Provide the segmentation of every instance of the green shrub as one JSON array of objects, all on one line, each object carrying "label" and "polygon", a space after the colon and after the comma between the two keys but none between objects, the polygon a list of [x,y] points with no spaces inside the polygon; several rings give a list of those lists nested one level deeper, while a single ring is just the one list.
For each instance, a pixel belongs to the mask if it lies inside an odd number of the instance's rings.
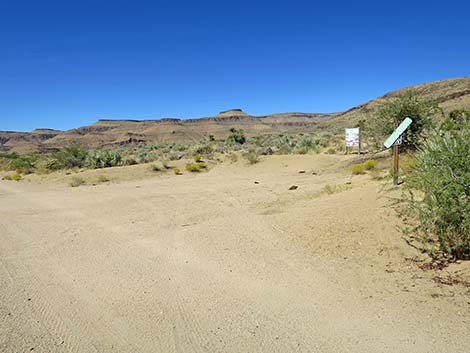
[{"label": "green shrub", "polygon": [[160,162],[152,163],[150,167],[152,171],[156,172],[160,172],[166,169],[164,165]]},{"label": "green shrub", "polygon": [[77,176],[73,176],[70,180],[69,185],[72,187],[78,187],[84,184],[85,184],[85,180],[82,178]]},{"label": "green shrub", "polygon": [[188,163],[185,168],[186,168],[187,171],[192,172],[200,172],[201,170],[201,163]]},{"label": "green shrub", "polygon": [[414,121],[405,132],[401,135],[403,140],[402,145],[399,147],[404,150],[417,148],[429,129],[433,126],[433,116],[440,111],[436,102],[420,97],[415,91],[409,91],[387,100],[379,107],[369,125],[369,133],[374,137],[376,144],[381,145],[385,136],[389,136],[399,125],[406,117],[409,117]]},{"label": "green shrub", "polygon": [[236,163],[238,160],[238,155],[235,153],[231,153],[229,156],[230,160],[232,163]]},{"label": "green shrub", "polygon": [[113,167],[122,165],[122,152],[114,150],[96,150],[94,151],[89,151],[86,158],[85,162],[85,166],[92,169],[101,168]]},{"label": "green shrub", "polygon": [[65,148],[61,151],[56,153],[54,157],[58,162],[60,169],[84,168],[85,162],[88,155],[87,151],[82,149],[77,146],[70,146]]},{"label": "green shrub", "polygon": [[197,162],[201,162],[202,160],[202,158],[200,154],[195,154],[193,157],[194,161]]},{"label": "green shrub", "polygon": [[407,205],[408,214],[414,217],[417,221],[418,225],[415,229],[422,237],[424,241],[431,240],[437,240],[441,252],[456,258],[470,258],[470,128],[454,132],[447,132],[442,135],[437,135],[429,139],[424,143],[416,156],[416,163],[411,173],[406,180],[405,185],[408,192]]},{"label": "green shrub", "polygon": [[173,171],[175,175],[181,175],[182,174],[180,169],[178,168],[174,168]]},{"label": "green shrub", "polygon": [[298,154],[302,154],[300,155],[306,154],[308,153],[308,149],[304,147],[301,147],[297,148],[295,152]]},{"label": "green shrub", "polygon": [[3,180],[18,181],[20,181],[22,179],[22,175],[19,173],[14,173],[14,174],[5,176],[1,179]]},{"label": "green shrub", "polygon": [[244,154],[245,159],[251,164],[255,164],[259,162],[259,156],[256,152],[252,151]]},{"label": "green shrub", "polygon": [[355,175],[365,174],[365,167],[363,163],[359,163],[361,164],[354,164],[351,168],[352,174]]},{"label": "green shrub", "polygon": [[373,160],[368,160],[363,163],[364,165],[364,169],[366,170],[370,170],[375,169],[377,165],[377,161]]},{"label": "green shrub", "polygon": [[242,129],[231,128],[229,133],[226,138],[225,143],[227,146],[241,145],[245,144],[246,140],[246,138]]}]

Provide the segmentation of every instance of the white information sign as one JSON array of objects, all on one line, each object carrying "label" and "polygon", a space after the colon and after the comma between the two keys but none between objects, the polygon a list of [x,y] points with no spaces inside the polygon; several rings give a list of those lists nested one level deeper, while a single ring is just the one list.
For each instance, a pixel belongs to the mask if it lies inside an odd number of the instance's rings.
[{"label": "white information sign", "polygon": [[355,146],[359,146],[360,144],[360,132],[359,128],[346,128],[345,131],[345,138],[346,146],[348,147]]}]

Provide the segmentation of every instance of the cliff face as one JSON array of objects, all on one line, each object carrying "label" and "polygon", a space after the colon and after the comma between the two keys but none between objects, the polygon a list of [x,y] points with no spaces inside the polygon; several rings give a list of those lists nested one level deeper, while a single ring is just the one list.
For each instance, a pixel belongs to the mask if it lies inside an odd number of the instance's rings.
[{"label": "cliff face", "polygon": [[332,129],[349,126],[359,119],[371,119],[378,106],[385,101],[393,98],[410,88],[422,97],[435,99],[446,112],[460,107],[470,109],[470,77],[461,78],[438,81],[422,84],[388,93],[378,98],[352,108],[344,112],[328,114],[321,114],[294,112],[274,114],[259,116],[252,116],[239,109],[232,109],[221,112],[217,116],[194,119],[165,118],[157,120],[116,120],[102,119],[91,125],[65,131],[59,131],[47,129],[36,129],[32,133],[0,131],[0,151],[16,151],[20,152],[41,151],[53,151],[72,144],[77,144],[84,148],[95,148],[121,146],[143,143],[156,143],[169,142],[186,143],[199,141],[208,138],[211,134],[217,139],[225,138],[230,128],[234,127],[243,129],[248,137],[258,135],[297,132],[314,132],[320,129]]}]

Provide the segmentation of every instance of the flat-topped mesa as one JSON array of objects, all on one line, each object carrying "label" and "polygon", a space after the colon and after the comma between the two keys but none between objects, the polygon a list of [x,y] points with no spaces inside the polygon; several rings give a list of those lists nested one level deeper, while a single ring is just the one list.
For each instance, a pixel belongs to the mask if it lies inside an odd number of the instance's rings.
[{"label": "flat-topped mesa", "polygon": [[176,123],[181,121],[181,119],[177,118],[162,118],[158,119],[144,119],[140,120],[134,119],[100,119],[94,124],[115,124],[136,123]]},{"label": "flat-topped mesa", "polygon": [[219,113],[216,117],[224,117],[241,116],[250,116],[241,109],[232,109],[224,111],[223,111]]}]

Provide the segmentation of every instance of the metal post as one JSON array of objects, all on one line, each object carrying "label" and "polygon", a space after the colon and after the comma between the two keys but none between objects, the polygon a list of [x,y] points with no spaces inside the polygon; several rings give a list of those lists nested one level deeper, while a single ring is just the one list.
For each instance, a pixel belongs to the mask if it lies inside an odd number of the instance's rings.
[{"label": "metal post", "polygon": [[394,185],[398,185],[398,181],[399,165],[399,156],[398,151],[399,153],[399,147],[397,143],[396,142],[393,146],[393,177]]}]

